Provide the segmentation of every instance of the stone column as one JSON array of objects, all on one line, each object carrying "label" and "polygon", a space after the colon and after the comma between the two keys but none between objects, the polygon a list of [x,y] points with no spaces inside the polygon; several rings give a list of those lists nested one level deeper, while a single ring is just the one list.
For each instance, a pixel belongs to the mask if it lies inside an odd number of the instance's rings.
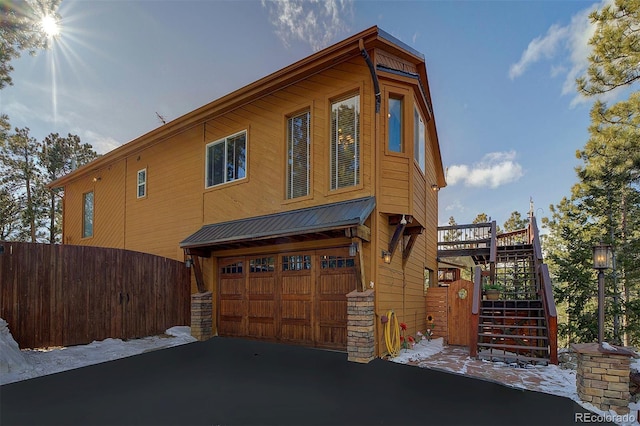
[{"label": "stone column", "polygon": [[363,292],[353,291],[347,295],[347,342],[348,360],[354,362],[367,363],[375,358],[375,336],[374,323],[375,319],[374,306],[374,290],[369,289]]},{"label": "stone column", "polygon": [[632,352],[622,347],[611,347],[615,349],[607,349],[596,343],[572,344],[571,349],[577,353],[577,372],[576,376],[578,397],[584,401],[589,402],[602,411],[612,410],[621,415],[629,414],[628,406],[630,401],[629,385],[630,365],[630,358],[636,355]]},{"label": "stone column", "polygon": [[200,341],[209,340],[212,336],[212,292],[205,292],[203,293],[196,293],[191,295],[191,335]]}]

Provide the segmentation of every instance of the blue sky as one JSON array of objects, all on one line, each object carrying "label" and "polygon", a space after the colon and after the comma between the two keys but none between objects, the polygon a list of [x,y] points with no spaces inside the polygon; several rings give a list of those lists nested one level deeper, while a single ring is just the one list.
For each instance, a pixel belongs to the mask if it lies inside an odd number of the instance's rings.
[{"label": "blue sky", "polygon": [[575,182],[576,151],[587,142],[591,100],[577,96],[574,80],[585,68],[591,29],[587,13],[604,4],[587,1],[363,1],[340,0],[314,1],[83,1],[63,0],[60,9],[62,31],[51,50],[14,60],[13,85],[0,91],[0,112],[8,114],[13,127],[30,127],[32,136],[40,140],[52,132],[77,134],[102,154],[161,125],[156,112],[169,121],[375,24],[425,55],[441,149],[449,185],[440,191],[440,224],[453,215],[458,223],[468,223],[482,211],[502,224],[515,209],[526,215],[532,197],[538,218],[549,214],[549,204],[557,204]]}]

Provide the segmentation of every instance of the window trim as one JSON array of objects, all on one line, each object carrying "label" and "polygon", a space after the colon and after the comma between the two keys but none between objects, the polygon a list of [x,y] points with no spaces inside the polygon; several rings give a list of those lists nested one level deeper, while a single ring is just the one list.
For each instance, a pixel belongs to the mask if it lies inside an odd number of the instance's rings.
[{"label": "window trim", "polygon": [[[145,166],[145,168],[138,170],[136,176],[136,193],[137,199],[142,199],[147,197],[147,169]],[[141,184],[140,182],[140,175],[143,171],[144,173],[144,180]],[[140,195],[140,188],[143,187],[144,191],[143,195]]]},{"label": "window trim", "polygon": [[[284,202],[289,203],[312,198],[313,192],[313,124],[312,105],[296,109],[294,112],[285,115],[284,125],[285,143],[285,156]],[[294,197],[290,197],[290,193],[289,156],[290,154],[289,123],[291,119],[301,116],[304,114],[308,114],[307,133],[307,194]]]},{"label": "window trim", "polygon": [[[82,232],[81,234],[83,239],[93,238],[94,234],[95,216],[95,194],[93,190],[83,193],[82,200]],[[91,216],[91,224],[90,233],[87,233],[87,208],[87,196],[91,193],[91,203],[92,207]]]},{"label": "window trim", "polygon": [[[208,143],[205,146],[205,161],[204,168],[205,166],[204,181],[205,189],[212,189],[225,185],[237,183],[247,179],[248,177],[248,165],[249,163],[248,158],[249,149],[248,151],[249,133],[247,128]],[[232,180],[227,180],[225,172],[223,176],[225,181],[212,185],[208,185],[209,179],[209,147],[217,144],[224,143],[224,169],[226,170],[227,166],[228,144],[228,140],[243,134],[245,137],[245,163],[244,176],[240,178],[236,178]]]},{"label": "window trim", "polygon": [[[390,93],[387,97],[387,109],[386,132],[385,153],[389,155],[402,156],[406,156],[405,130],[406,126],[406,119],[405,121],[406,112],[405,99],[404,95],[395,93]],[[390,108],[390,104],[393,99],[400,102],[400,151],[393,151],[390,146],[390,137],[391,135],[389,122]]]},{"label": "window trim", "polygon": [[[327,97],[328,111],[327,129],[328,139],[328,160],[327,165],[328,169],[328,192],[332,194],[360,189],[363,187],[364,174],[362,138],[362,122],[363,108],[362,87],[358,87],[350,90],[342,91],[334,96]],[[331,117],[334,104],[356,97],[358,97],[358,112],[359,116],[357,129],[358,135],[357,160],[358,164],[357,179],[357,183],[347,186],[333,188],[333,179],[331,171],[333,158],[332,153],[333,144],[332,137],[332,121]]]},{"label": "window trim", "polygon": [[[418,167],[422,174],[426,176],[426,162],[427,124],[421,111],[416,101],[414,105],[413,124],[413,158],[414,162]],[[419,122],[417,120],[416,114],[421,121],[423,125],[422,138],[422,143],[421,145],[416,141],[416,137],[420,134],[415,130],[419,128]],[[420,152],[419,147],[422,146],[422,156],[423,164],[420,163]],[[418,147],[418,152],[416,152],[416,147]]]}]

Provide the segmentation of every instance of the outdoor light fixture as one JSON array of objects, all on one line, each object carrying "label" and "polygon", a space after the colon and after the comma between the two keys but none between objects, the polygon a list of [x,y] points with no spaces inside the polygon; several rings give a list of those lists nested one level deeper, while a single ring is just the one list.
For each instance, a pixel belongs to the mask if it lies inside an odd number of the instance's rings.
[{"label": "outdoor light fixture", "polygon": [[593,247],[593,257],[594,269],[599,270],[610,269],[612,266],[612,255],[611,246],[601,243]]},{"label": "outdoor light fixture", "polygon": [[439,187],[437,184],[432,184],[431,187],[432,190],[435,191],[439,191],[440,188]]},{"label": "outdoor light fixture", "polygon": [[604,270],[612,267],[612,250],[611,245],[606,245],[601,242],[593,247],[593,259],[594,269],[598,270],[598,343],[602,344],[604,340]]},{"label": "outdoor light fixture", "polygon": [[382,257],[384,261],[386,264],[390,264],[391,262],[391,253],[385,250],[382,250]]},{"label": "outdoor light fixture", "polygon": [[349,255],[350,257],[354,257],[357,253],[358,249],[358,247],[357,243],[351,243],[349,247]]},{"label": "outdoor light fixture", "polygon": [[185,265],[187,268],[191,268],[193,264],[193,260],[190,258],[185,260]]}]

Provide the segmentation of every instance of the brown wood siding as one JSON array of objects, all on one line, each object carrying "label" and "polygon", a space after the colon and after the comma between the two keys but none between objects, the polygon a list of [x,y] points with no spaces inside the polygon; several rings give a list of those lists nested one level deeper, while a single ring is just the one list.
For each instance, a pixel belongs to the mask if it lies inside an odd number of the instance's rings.
[{"label": "brown wood siding", "polygon": [[[206,123],[205,139],[201,150],[204,161],[200,167],[204,169],[205,145],[240,131],[247,130],[248,163],[247,178],[204,190],[204,223],[212,223],[302,208],[315,205],[351,199],[373,194],[371,186],[371,149],[373,129],[365,123],[371,123],[373,106],[369,71],[361,57],[347,62],[313,76],[304,81],[288,87]],[[352,93],[360,95],[361,185],[345,190],[329,191],[329,117],[332,99]],[[312,113],[311,120],[312,167],[311,174],[313,192],[310,197],[304,197],[300,200],[285,200],[286,117],[302,108],[310,108]]]},{"label": "brown wood siding", "polygon": [[[376,312],[378,319],[390,310],[394,311],[399,321],[407,324],[408,329],[405,334],[415,336],[416,331],[426,331],[426,311],[423,278],[423,269],[426,262],[425,257],[426,238],[422,234],[417,240],[403,270],[401,244],[397,249],[390,264],[385,264],[381,258],[378,259],[378,281],[376,285]],[[388,225],[388,215],[379,213],[378,238],[380,247],[386,250],[395,228]],[[378,355],[383,354],[386,350],[382,323],[377,323],[381,330],[378,334]]]},{"label": "brown wood siding", "polygon": [[[104,168],[95,171],[65,187],[64,218],[64,244],[78,244],[103,247],[123,248],[125,235],[124,230],[124,216],[125,208],[123,187],[125,187],[124,172],[125,165],[123,161],[119,161]],[[82,238],[83,224],[83,194],[94,191],[94,220],[93,237],[87,238]]]},{"label": "brown wood siding", "polygon": [[404,60],[388,52],[381,50],[377,50],[376,60],[377,64],[390,68],[401,71],[410,72],[417,75],[417,68],[414,64]]},{"label": "brown wood siding", "polygon": [[[178,247],[179,242],[200,226],[202,218],[202,198],[201,193],[204,183],[204,170],[202,158],[203,153],[199,149],[203,137],[201,128],[194,128],[170,139],[163,143],[153,146],[141,153],[127,158],[126,191],[126,249],[150,253],[179,260],[183,259],[182,252]],[[138,200],[136,184],[137,171],[147,168],[147,196]]]},{"label": "brown wood siding", "polygon": [[384,155],[381,161],[381,171],[380,169],[381,183],[380,192],[377,198],[378,206],[378,210],[385,213],[410,214],[409,205],[409,166],[410,162],[408,158],[393,156],[388,156]]}]

